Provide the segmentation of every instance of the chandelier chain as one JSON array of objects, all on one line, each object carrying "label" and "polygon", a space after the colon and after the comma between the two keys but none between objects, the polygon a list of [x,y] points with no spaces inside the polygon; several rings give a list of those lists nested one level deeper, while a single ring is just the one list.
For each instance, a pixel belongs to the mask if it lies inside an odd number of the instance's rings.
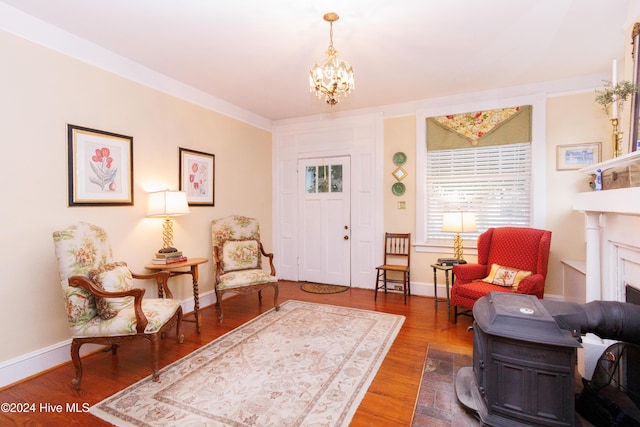
[{"label": "chandelier chain", "polygon": [[330,22],[330,42],[329,49],[333,51],[334,50],[335,50],[333,46],[333,22]]}]

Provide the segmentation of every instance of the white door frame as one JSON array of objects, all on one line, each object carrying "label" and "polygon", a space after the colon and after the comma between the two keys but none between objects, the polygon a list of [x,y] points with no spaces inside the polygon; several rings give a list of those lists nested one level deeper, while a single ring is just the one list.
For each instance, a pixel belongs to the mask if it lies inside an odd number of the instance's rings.
[{"label": "white door frame", "polygon": [[275,124],[273,131],[273,234],[274,260],[278,277],[287,280],[298,280],[298,218],[297,163],[299,158],[351,156],[351,286],[362,288],[373,288],[375,279],[375,268],[376,256],[382,244],[383,224],[382,188],[383,118],[381,112],[369,115],[309,121],[290,124]]}]

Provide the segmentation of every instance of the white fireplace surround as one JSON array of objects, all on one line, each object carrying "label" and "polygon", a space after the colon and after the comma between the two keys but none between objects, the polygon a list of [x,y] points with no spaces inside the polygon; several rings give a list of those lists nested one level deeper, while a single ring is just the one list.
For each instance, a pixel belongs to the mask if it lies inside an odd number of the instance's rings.
[{"label": "white fireplace surround", "polygon": [[[596,300],[625,301],[624,286],[628,284],[640,289],[640,187],[628,188],[577,193],[573,201],[573,210],[582,211],[585,215],[586,263],[586,302]],[[640,159],[640,152],[635,152],[580,170],[586,173],[593,173],[597,169],[606,169],[622,167]]]},{"label": "white fireplace surround", "polygon": [[[573,209],[585,213],[586,264],[586,277],[585,302],[600,300],[625,302],[625,285],[640,289],[640,187],[628,188],[577,193],[573,200]],[[581,373],[585,378],[590,379],[597,360],[602,353],[613,341],[603,340],[591,333],[582,339],[583,351],[578,351],[578,366]],[[591,175],[597,169],[603,170],[625,166],[640,159],[640,152],[635,152],[580,170]]]}]

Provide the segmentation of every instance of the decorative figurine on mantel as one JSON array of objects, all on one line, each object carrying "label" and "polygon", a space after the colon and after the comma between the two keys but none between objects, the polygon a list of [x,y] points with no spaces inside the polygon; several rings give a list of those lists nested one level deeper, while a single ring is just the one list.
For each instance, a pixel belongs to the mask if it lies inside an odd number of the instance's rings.
[{"label": "decorative figurine on mantel", "polygon": [[609,115],[609,108],[611,107],[612,138],[612,159],[622,154],[621,147],[622,136],[623,132],[619,131],[619,115],[623,110],[624,104],[631,95],[638,92],[638,86],[629,81],[623,81],[617,82],[617,67],[615,59],[613,63],[612,82],[605,81],[605,89],[601,90],[596,90],[596,96],[595,101],[602,106],[606,114]]}]

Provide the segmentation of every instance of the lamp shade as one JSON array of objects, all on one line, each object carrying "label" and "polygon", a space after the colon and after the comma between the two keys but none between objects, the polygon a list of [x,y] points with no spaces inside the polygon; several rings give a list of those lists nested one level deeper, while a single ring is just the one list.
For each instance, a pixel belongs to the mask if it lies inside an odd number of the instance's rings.
[{"label": "lamp shade", "polygon": [[454,212],[445,212],[443,216],[442,231],[459,233],[464,232],[477,232],[476,217],[475,213],[456,211]]},{"label": "lamp shade", "polygon": [[148,204],[148,209],[147,216],[153,217],[178,216],[191,213],[190,212],[186,195],[186,192],[180,191],[162,190],[164,191],[153,192],[149,193]]}]

